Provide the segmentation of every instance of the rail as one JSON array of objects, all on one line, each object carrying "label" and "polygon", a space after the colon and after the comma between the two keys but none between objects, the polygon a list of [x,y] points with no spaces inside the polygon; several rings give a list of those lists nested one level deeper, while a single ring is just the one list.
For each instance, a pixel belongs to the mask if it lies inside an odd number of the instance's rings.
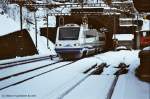
[{"label": "rail", "polygon": [[8,62],[2,63],[0,63],[0,70],[3,69],[16,66],[25,64],[35,62],[45,60],[52,59],[57,56],[53,56],[47,55],[49,56],[44,56],[32,58],[20,60]]},{"label": "rail", "polygon": [[[49,70],[43,72],[32,76],[22,80],[16,82],[5,86],[2,86],[0,89],[0,91],[4,89],[9,88],[9,87],[17,85],[26,81],[30,80],[34,78],[42,75],[53,71],[67,66],[76,62],[77,61],[72,61],[74,62],[70,62],[66,64],[60,66]],[[23,74],[35,71],[36,70],[46,67],[51,66],[55,64],[59,64],[61,62],[58,62],[50,64],[43,66],[41,66],[41,67],[26,71],[15,74],[2,78],[1,77],[1,81],[5,81],[7,79],[12,77],[16,77]]]}]

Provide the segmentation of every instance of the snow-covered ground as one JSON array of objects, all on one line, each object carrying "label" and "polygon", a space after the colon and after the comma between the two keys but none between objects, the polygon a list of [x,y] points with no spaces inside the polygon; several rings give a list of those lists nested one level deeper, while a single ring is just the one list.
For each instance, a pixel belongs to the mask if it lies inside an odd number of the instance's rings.
[{"label": "snow-covered ground", "polygon": [[[104,53],[90,57],[82,59],[74,63],[62,68],[49,72],[26,81],[21,83],[2,90],[0,90],[0,99],[63,99],[106,99],[110,89],[115,76],[114,74],[118,69],[113,67],[117,67],[119,63],[124,62],[129,66],[129,72],[118,77],[118,81],[114,90],[112,97],[112,99],[150,99],[150,84],[139,80],[135,75],[135,69],[139,66],[140,62],[138,56],[139,50],[121,51],[112,51]],[[54,45],[49,41],[50,50],[46,45],[47,41],[45,37],[40,36],[39,31],[39,27],[45,26],[45,22],[42,18],[46,12],[42,12],[42,8],[36,13],[38,16],[37,20],[38,24],[38,50],[40,55],[51,54],[55,54]],[[8,17],[14,13],[9,10],[8,15],[0,15],[0,21],[1,19],[0,26],[0,36],[5,35],[9,33],[20,29],[18,18],[19,17],[18,13],[15,13],[17,17],[14,16],[15,21]],[[18,76],[12,77],[6,80],[0,81],[0,88],[20,81],[50,70],[58,67],[65,64],[70,62],[62,62],[62,63],[51,66],[46,67],[35,71],[23,74]],[[55,61],[46,60],[44,61],[21,65],[21,67],[14,67],[4,70],[0,70],[0,77],[4,77],[19,72],[39,67],[42,65],[46,65]],[[86,76],[83,72],[95,64],[99,65],[103,62],[106,62],[110,67],[105,68],[101,75],[92,75],[88,77],[76,86],[74,86]],[[31,36],[34,43],[35,43],[35,35],[34,24],[27,25],[24,19],[24,28],[27,28]],[[23,58],[15,58],[8,61],[20,60]],[[49,25],[55,25],[55,21],[50,21]],[[29,56],[24,58],[26,59],[38,56]],[[26,16],[33,18],[33,13]],[[48,17],[52,20],[56,20],[54,17]],[[7,60],[3,61],[0,61],[0,63],[7,62]],[[95,2],[95,0],[89,0],[87,1]],[[17,8],[13,6],[9,6],[15,9]],[[68,12],[68,9],[63,10]],[[60,10],[61,8],[55,9]],[[10,27],[10,29],[7,28]]]},{"label": "snow-covered ground", "polygon": [[[149,99],[150,94],[150,84],[145,82],[140,81],[137,77],[136,77],[134,72],[137,67],[139,64],[138,51],[110,51],[112,52],[101,53],[103,54],[96,55],[93,57],[85,58],[78,61],[65,67],[56,70],[42,75],[29,80],[14,86],[5,89],[0,91],[0,99],[2,98],[8,99],[11,97],[12,99],[16,99],[21,96],[21,99],[28,99],[29,97],[32,99],[62,99],[106,99],[108,93],[115,77],[115,75],[112,75],[118,70],[115,68],[120,62],[124,62],[129,65],[129,72],[126,74],[120,76],[112,96],[112,99],[142,99]],[[103,74],[99,75],[94,75],[90,76],[82,82],[80,83],[76,86],[75,85],[87,75],[82,73],[93,65],[98,64],[98,65],[102,63],[102,62],[106,62],[109,66],[108,68],[104,68]],[[40,73],[56,67],[61,65],[63,64],[58,64],[51,67],[47,67],[43,69],[26,74],[21,75],[17,77],[2,81],[0,83],[3,86],[8,85],[17,81],[22,80],[29,77]],[[62,63],[66,65],[66,62]],[[10,95],[10,97],[8,96],[6,95]],[[64,96],[62,97],[60,98],[60,96]],[[69,92],[67,91],[70,90]]]},{"label": "snow-covered ground", "polygon": [[75,88],[74,90],[64,97],[64,99],[106,99],[107,97],[108,92],[110,88],[114,78],[114,75],[93,75],[89,77],[88,77],[85,81]]}]

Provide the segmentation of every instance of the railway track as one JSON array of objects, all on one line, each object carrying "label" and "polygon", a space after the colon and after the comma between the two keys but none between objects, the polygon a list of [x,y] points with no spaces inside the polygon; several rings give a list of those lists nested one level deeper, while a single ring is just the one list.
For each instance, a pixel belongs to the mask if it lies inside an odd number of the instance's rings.
[{"label": "railway track", "polygon": [[[11,67],[22,66],[20,65],[31,63],[40,61],[45,60],[47,60],[51,57],[49,56],[43,56],[45,57],[41,57],[29,59],[19,61],[4,63],[0,64],[0,71],[3,72],[1,70],[9,69]],[[60,60],[58,61],[44,65],[40,66],[37,66],[34,68],[29,69],[21,71],[22,72],[18,72],[10,73],[9,75],[9,72],[6,76],[2,75],[1,74],[0,81],[1,81],[9,79],[9,78],[18,76],[24,74],[34,71],[44,68],[48,67],[52,65],[59,64],[61,62],[63,62],[63,60]],[[6,71],[4,72],[8,72],[10,71]],[[73,60],[76,61],[78,60]]]},{"label": "railway track", "polygon": [[[2,81],[3,85],[2,83],[3,86],[0,87],[0,91],[8,88],[22,83],[37,77],[53,71],[70,65],[71,64],[72,64],[77,61],[78,61],[77,59],[76,61],[72,61],[56,67],[49,69],[44,70],[46,71],[39,72],[36,74],[35,74],[32,72],[37,72],[35,71],[40,70],[44,68],[50,67],[54,65],[60,64],[63,61],[60,61],[49,64],[42,66],[36,68],[21,72],[17,73],[1,78],[0,79],[0,84]],[[101,65],[97,66],[97,64],[96,64],[92,66],[88,69],[83,72],[84,74],[84,76],[83,77],[79,77],[77,81],[71,85],[66,88],[68,89],[65,89],[65,91],[59,93],[59,95],[54,95],[57,96],[52,98],[56,99],[54,98],[58,99],[62,99],[78,86],[82,83],[88,78],[92,75],[101,75],[101,74],[103,71],[104,67],[108,67],[106,63],[102,63]],[[110,88],[106,97],[106,99],[111,99],[112,96],[116,85],[119,77],[122,73],[121,69],[122,67],[117,66],[117,68],[119,68],[112,83]],[[33,73],[34,74],[29,76],[23,79],[15,81],[12,83],[4,85],[5,81],[8,82],[10,78],[16,78],[20,77],[20,76],[25,74],[29,74],[29,73]]]},{"label": "railway track", "polygon": [[111,99],[116,85],[120,75],[124,74],[128,72],[128,69],[126,69],[130,66],[128,65],[124,64],[126,63],[121,63],[115,68],[119,68],[118,71],[117,70],[115,74],[114,72],[115,78],[116,79],[114,79],[109,91],[107,95],[107,99]]},{"label": "railway track", "polygon": [[52,59],[54,56],[40,56],[42,57],[37,57],[29,59],[25,59],[11,62],[1,63],[0,64],[0,70],[5,69],[11,67],[13,67],[25,64],[30,63],[36,62],[44,60]]},{"label": "railway track", "polygon": [[[106,63],[103,63],[98,66],[96,65],[98,64],[96,64],[92,66],[90,66],[92,67],[88,69],[83,72],[85,75],[83,77],[79,77],[78,82],[77,80],[75,84],[74,82],[74,84],[69,86],[65,91],[61,92],[54,93],[59,95],[51,95],[55,97],[51,97],[54,99],[64,99],[64,97],[70,93],[71,93],[72,89],[73,90],[82,83],[88,78],[92,75],[98,75],[96,74],[100,75],[101,75],[101,74],[103,71],[104,67],[107,67]],[[115,75],[115,76],[113,80],[109,90],[107,94],[106,99],[111,99],[112,96],[116,85],[118,80],[119,76],[124,73],[122,70],[122,68],[119,68],[118,71],[115,71],[120,73],[116,74]]]},{"label": "railway track", "polygon": [[8,79],[12,77],[18,76],[23,74],[27,73],[40,69],[53,65],[61,62],[62,61],[59,61],[45,65],[35,68],[24,71],[15,73],[10,75],[6,76],[0,78],[0,81]]},{"label": "railway track", "polygon": [[4,89],[9,88],[9,87],[17,85],[26,81],[30,80],[34,78],[42,75],[53,71],[64,67],[69,66],[69,65],[74,63],[75,62],[77,61],[74,61],[64,64],[60,66],[56,67],[53,68],[48,70],[46,69],[47,70],[43,72],[43,71],[40,73],[35,74],[37,75],[33,75],[29,77],[27,77],[24,79],[17,81],[14,82],[10,84],[6,85],[5,86],[5,81],[7,82],[9,82],[5,80],[8,80],[11,78],[17,78],[18,80],[18,77],[24,74],[34,73],[32,72],[36,71],[35,72],[38,70],[45,69],[47,67],[53,66],[54,65],[59,64],[62,62],[61,61],[57,62],[46,65],[36,68],[26,71],[17,73],[12,75],[10,75],[6,77],[0,78],[0,83],[4,83],[1,85],[4,85],[0,87],[0,91]]},{"label": "railway track", "polygon": [[52,99],[62,99],[74,89],[83,82],[89,77],[94,74],[97,74],[99,72],[100,74],[102,70],[103,72],[104,67],[108,66],[105,64],[107,63],[102,63],[102,65],[101,63],[98,67],[97,64],[92,65],[91,67],[83,72],[85,75],[82,77],[79,76],[77,80],[78,81],[74,81],[77,82],[72,85],[68,85],[67,84],[68,88],[66,88],[66,90],[62,92],[61,92],[54,93],[58,95],[52,95]]}]

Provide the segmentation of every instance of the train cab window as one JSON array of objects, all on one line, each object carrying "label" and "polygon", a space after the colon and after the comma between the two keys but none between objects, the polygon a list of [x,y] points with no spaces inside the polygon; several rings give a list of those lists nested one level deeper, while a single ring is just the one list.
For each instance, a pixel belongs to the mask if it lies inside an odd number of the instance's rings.
[{"label": "train cab window", "polygon": [[67,27],[63,28],[60,28],[59,31],[59,40],[78,40],[79,36],[80,28],[78,27]]}]

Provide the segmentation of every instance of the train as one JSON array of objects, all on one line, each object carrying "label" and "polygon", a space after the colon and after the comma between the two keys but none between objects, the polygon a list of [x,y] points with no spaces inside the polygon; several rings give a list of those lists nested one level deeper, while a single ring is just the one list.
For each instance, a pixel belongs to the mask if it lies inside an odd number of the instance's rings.
[{"label": "train", "polygon": [[101,32],[95,29],[90,29],[88,26],[88,24],[80,24],[82,25],[74,24],[65,24],[67,25],[59,26],[57,29],[56,40],[55,45],[55,49],[56,53],[64,59],[75,59],[84,57],[90,55],[100,52],[104,50],[105,42],[106,37],[104,32]]}]

